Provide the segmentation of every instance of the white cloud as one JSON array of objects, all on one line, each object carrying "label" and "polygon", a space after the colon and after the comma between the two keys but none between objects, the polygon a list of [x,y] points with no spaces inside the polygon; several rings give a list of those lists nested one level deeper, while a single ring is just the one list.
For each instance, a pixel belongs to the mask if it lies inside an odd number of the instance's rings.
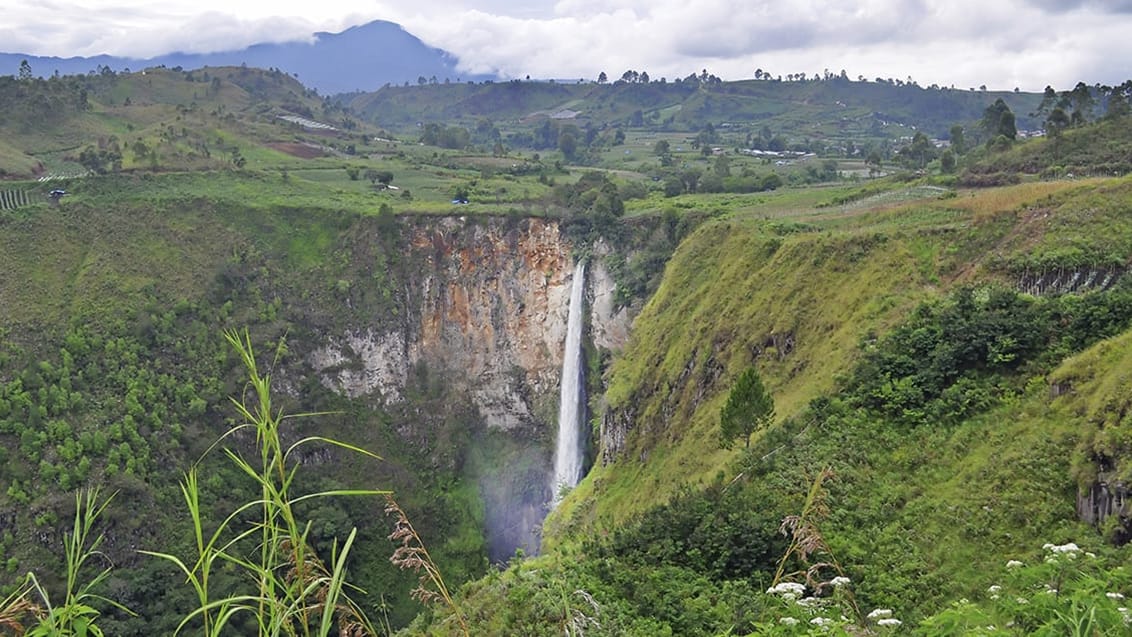
[{"label": "white cloud", "polygon": [[1132,18],[1121,14],[1132,2],[1080,1],[1052,16],[1050,0],[952,0],[868,0],[851,4],[838,0],[759,1],[727,0],[653,0],[562,0],[555,6],[555,17],[541,20],[517,20],[480,11],[462,11],[451,22],[424,15],[404,16],[406,27],[433,45],[454,52],[470,71],[496,71],[515,77],[592,78],[604,70],[612,79],[627,69],[648,71],[651,77],[681,77],[704,68],[724,78],[750,77],[756,67],[780,74],[846,69],[851,76],[912,78],[923,84],[1039,89],[1048,84],[1067,86],[1079,81],[1123,82],[1127,73],[1116,60],[1127,59],[1127,37],[1116,34],[1132,28]]},{"label": "white cloud", "polygon": [[90,55],[104,52],[142,57],[176,50],[196,52],[243,47],[254,42],[305,39],[315,30],[336,31],[377,18],[398,22],[427,43],[456,54],[466,72],[497,72],[513,77],[593,78],[602,71],[615,78],[628,68],[671,79],[704,69],[727,79],[750,77],[758,67],[780,74],[845,69],[851,76],[913,78],[923,84],[1039,89],[1047,85],[1070,86],[1077,81],[1115,83],[1126,79],[1132,27],[1132,0],[862,0],[852,3],[837,0],[544,0],[519,4],[503,0],[417,0],[411,4],[382,0],[286,0],[243,2],[168,0],[4,0],[10,2],[0,34],[4,48],[33,54]]},{"label": "white cloud", "polygon": [[111,29],[89,45],[89,50],[96,51],[112,48],[116,40],[127,37],[131,39],[130,47],[134,57],[147,57],[171,51],[190,53],[204,53],[227,49],[240,48],[249,44],[266,42],[313,41],[312,23],[292,18],[269,18],[256,20],[242,19],[216,12],[210,12],[192,17],[177,25],[161,31],[149,30]]},{"label": "white cloud", "polygon": [[341,0],[253,2],[209,0],[194,2],[186,0],[115,0],[109,1],[87,0],[12,0],[14,6],[6,7],[4,24],[0,29],[0,48],[12,52],[69,57],[105,54],[132,57],[147,57],[172,52],[206,52],[237,49],[256,43],[309,40],[315,31],[337,31],[381,17],[382,9],[374,2],[371,11],[366,11],[366,4]]}]

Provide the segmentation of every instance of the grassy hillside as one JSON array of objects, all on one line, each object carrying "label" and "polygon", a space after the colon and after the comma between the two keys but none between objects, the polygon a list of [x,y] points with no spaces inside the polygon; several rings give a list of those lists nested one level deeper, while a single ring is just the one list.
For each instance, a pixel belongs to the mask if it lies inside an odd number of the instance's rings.
[{"label": "grassy hillside", "polygon": [[[967,190],[940,162],[896,152],[900,136],[977,118],[993,94],[834,78],[812,81],[439,85],[385,89],[344,106],[321,99],[281,72],[230,68],[188,73],[174,69],[9,83],[2,90],[0,231],[0,522],[4,593],[28,569],[56,588],[62,567],[58,546],[74,507],[69,491],[102,482],[131,506],[106,511],[115,598],[142,613],[136,618],[106,608],[106,634],[168,633],[192,601],[173,571],[136,553],[138,547],[188,552],[193,541],[180,514],[180,474],[236,421],[226,397],[240,394],[245,377],[220,331],[243,326],[280,385],[280,403],[288,412],[319,412],[289,435],[326,435],[373,448],[385,462],[321,451],[302,458],[307,491],[354,487],[359,476],[396,490],[451,585],[469,580],[456,602],[477,634],[762,634],[782,629],[785,607],[764,592],[786,574],[800,584],[811,565],[809,590],[861,626],[870,607],[888,606],[923,633],[979,614],[1032,633],[1052,616],[996,606],[986,593],[1008,559],[1043,565],[1044,543],[1081,542],[1099,556],[1091,573],[1063,579],[1067,597],[1105,580],[1132,596],[1116,565],[1128,552],[1107,546],[1129,536],[1118,515],[1095,527],[1077,521],[1077,495],[1129,475],[1125,367],[1132,321],[1132,178],[1111,178],[1130,130],[1111,121],[1064,132],[1062,138],[975,151],[958,159],[970,176],[1007,174],[1010,186]],[[398,229],[415,215],[558,216],[577,256],[592,256],[601,238],[624,305],[646,300],[624,352],[588,351],[597,464],[544,524],[546,556],[493,570],[485,564],[483,474],[519,443],[488,432],[471,401],[428,370],[415,369],[399,407],[346,398],[325,388],[303,367],[314,336],[413,311],[403,290],[414,271]],[[388,524],[369,503],[335,502],[311,508],[313,545],[327,557],[354,525],[360,533],[348,567],[367,592],[366,603],[396,628],[411,622],[420,608],[405,594],[414,579],[389,564]],[[719,414],[736,378],[754,366],[775,399],[776,421],[728,450],[719,444]],[[255,495],[238,470],[213,456],[202,485],[214,516]],[[773,136],[828,141],[824,156],[760,157],[732,152],[765,126]],[[458,630],[452,611],[429,607],[409,633],[445,634]],[[784,519],[801,515],[814,554],[799,553],[779,532]],[[879,167],[847,149],[854,139],[886,153]],[[853,581],[852,595],[818,589],[836,573]],[[1006,94],[1018,114],[1037,96]],[[1100,613],[1119,618],[1115,598],[1105,597]],[[234,436],[234,448],[250,455],[254,441]],[[549,115],[576,110],[572,128]],[[55,105],[47,121],[33,117],[43,103]],[[45,195],[54,187],[69,192],[54,204]],[[522,139],[526,145],[493,147],[500,139]]]},{"label": "grassy hillside", "polygon": [[[308,128],[279,119],[281,115],[300,116],[339,128],[349,125],[340,109],[324,108],[322,99],[282,72],[242,68],[214,68],[185,73],[178,69],[152,68],[129,73],[19,80],[4,77],[3,116],[0,120],[6,143],[0,150],[0,169],[9,177],[81,175],[89,171],[149,170],[156,171],[213,169],[231,165],[238,153],[255,166],[258,162],[285,163],[291,144],[312,149],[303,156],[325,156],[346,148],[350,136],[333,130]],[[81,152],[89,147],[104,154],[102,165],[81,161]],[[27,166],[30,157],[37,164]]]},{"label": "grassy hillside", "polygon": [[[708,482],[733,454],[718,448],[714,433],[727,386],[744,368],[755,363],[767,377],[781,418],[798,415],[812,399],[833,389],[860,354],[859,344],[871,334],[882,334],[921,300],[937,296],[956,284],[990,280],[1012,285],[1023,278],[1027,263],[1047,260],[1046,269],[1083,267],[1104,261],[1100,255],[1128,251],[1125,232],[1127,180],[1102,184],[1051,183],[1028,185],[874,208],[811,210],[801,222],[778,216],[769,222],[756,206],[706,225],[679,247],[660,287],[636,322],[632,344],[611,368],[605,400],[607,428],[623,417],[633,424],[617,463],[598,467],[577,494],[575,515],[592,523],[614,521],[663,501],[683,484]],[[1066,232],[1090,219],[1112,232]],[[650,497],[641,498],[639,484],[648,484]],[[1079,214],[1086,201],[1091,213]]]},{"label": "grassy hillside", "polygon": [[[876,203],[791,212],[771,202],[708,221],[679,246],[657,291],[637,320],[631,343],[606,373],[607,392],[594,403],[604,458],[545,522],[547,553],[464,587],[460,609],[471,625],[490,634],[553,634],[579,627],[592,634],[804,634],[810,618],[848,616],[844,634],[855,634],[854,625],[877,627],[870,609],[889,608],[905,623],[896,633],[960,635],[1009,623],[1013,634],[1063,633],[1075,608],[1091,612],[1114,635],[1124,624],[1117,607],[1129,584],[1120,566],[1128,557],[1108,544],[1125,537],[1115,516],[1099,528],[1077,521],[1077,495],[1101,474],[1111,482],[1126,473],[1123,413],[1132,295],[1127,278],[1036,298],[1013,290],[1028,285],[1027,263],[1068,271],[1129,258],[1126,202],[1132,182],[1126,179],[1042,183],[924,198],[886,197]],[[731,451],[719,447],[719,413],[734,378],[754,364],[775,398],[777,423]],[[803,609],[763,592],[778,580],[776,567],[819,599]],[[793,553],[778,527],[793,515],[809,521],[812,554]],[[1073,541],[1092,552],[1077,570],[1042,561],[1051,549]],[[441,613],[409,634],[453,634],[452,615]],[[1068,233],[1063,229],[1094,221],[1108,231]],[[836,574],[852,584],[839,594],[827,585]],[[1012,576],[1004,565],[1013,559],[1022,568]],[[1015,591],[1007,602],[990,587]],[[1060,582],[1062,597],[1042,592]],[[800,619],[797,629],[777,618]]]},{"label": "grassy hillside", "polygon": [[[1109,372],[1128,369],[1131,337],[1126,333],[1070,359],[1048,378],[1059,396],[1058,403],[1062,411],[1081,424],[1074,456],[1074,474],[1081,489],[1088,489],[1098,478],[1110,483],[1126,482],[1130,472],[1128,438],[1128,378],[1126,374]],[[1106,530],[1114,539],[1126,539],[1128,534],[1111,520]]]},{"label": "grassy hillside", "polygon": [[[463,589],[462,610],[476,628],[492,634],[555,634],[567,626],[585,626],[588,634],[805,635],[813,617],[831,617],[835,634],[857,634],[860,626],[895,634],[968,635],[997,630],[1012,634],[1065,634],[1083,613],[1091,613],[1100,634],[1119,634],[1125,624],[1118,607],[1131,582],[1124,571],[1128,550],[1111,550],[1096,530],[1075,520],[1070,458],[1093,427],[1080,421],[1080,404],[1104,399],[1106,381],[1075,383],[1073,397],[1052,397],[1048,383],[1038,378],[998,406],[958,424],[900,427],[882,418],[853,413],[839,398],[821,401],[756,442],[720,478],[704,486],[681,491],[668,502],[622,524],[600,524],[583,540],[479,581]],[[817,601],[801,606],[768,594],[779,559],[788,555],[788,541],[778,530],[787,516],[807,516],[816,545],[808,560],[795,555],[784,561],[786,581],[800,582]],[[1061,378],[1103,358],[1108,364],[1092,368],[1098,379],[1118,376],[1129,346],[1127,335],[1104,341],[1053,370],[1053,377]],[[409,634],[453,634],[450,618],[444,616]],[[904,625],[886,629],[867,616],[874,609],[886,609]],[[1047,548],[1073,543],[1080,564],[1062,562]],[[828,584],[836,575],[850,582],[835,590]],[[779,618],[797,618],[797,627]]]},{"label": "grassy hillside", "polygon": [[968,166],[964,180],[974,183],[999,175],[1035,175],[1045,177],[1119,176],[1132,170],[1132,148],[1128,135],[1130,115],[1106,116],[1093,125],[1068,129],[1033,143],[1018,145],[1004,152],[989,152]]}]

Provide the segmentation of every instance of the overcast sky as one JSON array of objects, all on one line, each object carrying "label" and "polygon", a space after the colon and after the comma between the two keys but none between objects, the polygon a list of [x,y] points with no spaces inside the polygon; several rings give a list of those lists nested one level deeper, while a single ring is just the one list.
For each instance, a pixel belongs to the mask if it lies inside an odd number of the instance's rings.
[{"label": "overcast sky", "polygon": [[240,48],[256,42],[310,39],[314,31],[336,32],[377,18],[397,22],[429,44],[456,54],[466,72],[494,72],[510,77],[591,79],[604,70],[612,80],[630,69],[672,79],[705,69],[725,79],[751,78],[757,68],[779,75],[846,71],[852,77],[914,79],[922,85],[1040,90],[1049,83],[1061,90],[1078,82],[1116,84],[1132,78],[1132,0],[711,0],[575,0],[512,2],[501,0],[384,0],[0,0],[0,51],[69,57],[102,53],[143,58],[174,51],[201,52]]}]

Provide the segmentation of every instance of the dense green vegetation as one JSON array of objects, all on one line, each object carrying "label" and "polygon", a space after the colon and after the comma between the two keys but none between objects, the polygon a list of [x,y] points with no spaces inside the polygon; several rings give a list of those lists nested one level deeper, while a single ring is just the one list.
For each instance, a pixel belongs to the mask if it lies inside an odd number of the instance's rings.
[{"label": "dense green vegetation", "polygon": [[1007,379],[1023,370],[1032,376],[1053,362],[1098,340],[1111,337],[1128,329],[1132,314],[1132,297],[1126,277],[1113,289],[1080,297],[1068,295],[1051,300],[1026,298],[1014,291],[998,288],[961,288],[952,297],[933,305],[919,306],[910,317],[867,351],[847,384],[849,401],[875,411],[896,422],[909,425],[934,424],[954,424],[971,417],[1011,394]]},{"label": "dense green vegetation", "polygon": [[[758,138],[764,124],[774,132],[764,137],[767,143],[778,134],[801,141],[803,134],[815,139],[900,136],[882,131],[889,126],[909,131],[910,124],[942,136],[954,122],[978,120],[984,107],[998,98],[1006,99],[1027,125],[1033,121],[1024,115],[1037,109],[1040,95],[977,91],[934,86],[928,87],[889,78],[853,79],[838,75],[822,77],[761,77],[755,80],[723,82],[711,75],[672,79],[647,77],[642,81],[638,73],[636,80],[595,83],[528,82],[435,84],[418,87],[387,87],[374,93],[351,96],[350,105],[361,115],[395,131],[422,122],[459,122],[470,129],[481,118],[497,119],[505,144],[528,134],[510,128],[513,121],[554,114],[583,131],[594,128],[600,136],[613,136],[612,127],[702,131],[707,123],[727,123],[727,128]],[[536,132],[529,135],[537,148],[554,148],[554,137]]]},{"label": "dense green vegetation", "polygon": [[[134,618],[110,612],[103,624],[109,634],[145,634],[177,624],[169,609],[184,608],[190,591],[143,583],[175,577],[169,569],[135,552],[141,548],[181,553],[191,538],[179,513],[178,475],[231,425],[235,415],[227,399],[241,389],[240,365],[217,330],[248,325],[257,349],[270,354],[285,377],[302,365],[305,335],[349,320],[338,281],[356,280],[380,263],[383,278],[402,276],[395,240],[383,218],[307,208],[301,216],[294,209],[245,207],[236,199],[168,196],[107,206],[111,182],[98,182],[57,209],[41,204],[4,218],[4,265],[9,274],[0,290],[5,310],[0,398],[5,521],[5,560],[10,578],[34,566],[49,585],[57,556],[53,548],[67,514],[67,492],[84,485],[103,484],[131,506],[107,508],[103,521],[114,530],[103,549],[115,563],[115,599],[140,614]],[[380,487],[395,489],[408,513],[430,520],[417,525],[454,582],[482,572],[486,565],[476,478],[461,469],[466,442],[451,450],[438,441],[486,436],[464,400],[450,395],[437,382],[412,388],[415,404],[432,406],[411,443],[396,432],[407,415],[339,397],[312,380],[281,402],[289,412],[333,412],[297,423],[286,437],[325,433],[381,453],[386,462],[350,460],[329,449],[309,454],[313,489],[336,489],[362,470]],[[308,511],[320,521],[311,531],[312,544],[325,552],[354,524],[360,531],[350,567],[365,570],[358,583],[376,593],[366,607],[386,603],[389,621],[402,624],[416,612],[416,603],[406,597],[411,578],[400,574],[387,562],[389,521],[373,513],[377,505],[329,500]],[[209,515],[250,496],[234,467],[209,459],[198,483]],[[398,289],[393,278],[353,288],[350,299],[357,314],[391,311],[402,301],[381,291]],[[371,260],[343,259],[344,250]]]},{"label": "dense green vegetation", "polygon": [[[1053,397],[1044,378],[1065,378],[1084,365],[1074,358],[1060,365],[1062,357],[1102,340],[1091,352],[1127,357],[1127,339],[1103,341],[1128,329],[1132,315],[1126,280],[1106,291],[1034,299],[1000,287],[961,287],[946,297],[923,303],[882,337],[865,337],[860,355],[834,393],[819,395],[757,439],[703,486],[678,489],[662,503],[617,522],[627,505],[603,506],[602,498],[617,498],[620,481],[671,489],[678,479],[654,481],[650,464],[680,448],[672,438],[653,439],[649,464],[636,461],[638,451],[594,472],[572,497],[594,498],[595,502],[573,502],[575,520],[585,519],[585,531],[559,549],[562,556],[581,555],[584,559],[543,558],[535,565],[517,566],[468,590],[465,612],[515,624],[484,624],[503,634],[522,621],[569,626],[577,607],[595,621],[611,622],[610,634],[806,634],[811,618],[828,617],[835,623],[877,625],[865,615],[875,608],[893,609],[905,626],[924,634],[963,634],[1012,621],[1016,634],[1065,634],[1067,618],[1092,613],[1103,634],[1120,634],[1125,621],[1119,596],[1127,593],[1122,553],[1105,548],[1106,537],[1076,521],[1072,498],[1077,486],[1073,465],[1091,466],[1093,450],[1077,441],[1083,435],[1103,449],[1110,424],[1095,430],[1077,420],[1075,398]],[[807,509],[815,477],[825,472],[820,515],[814,515],[812,529],[821,539],[821,550],[807,560],[789,552],[778,526]],[[1075,541],[1085,543],[1101,557],[1084,557],[1081,575],[1045,564],[1018,574],[1002,569],[1008,560],[1042,564],[1043,544]],[[767,593],[785,556],[784,571],[820,600],[802,608]],[[1110,417],[1120,409],[1087,383],[1073,383],[1075,393]],[[565,594],[541,602],[541,596],[560,590],[583,590],[595,598],[591,610]],[[689,432],[683,446],[696,445],[702,454],[714,438]],[[853,584],[842,592],[827,583],[844,574]],[[632,590],[610,590],[609,581],[635,581]],[[782,616],[799,619],[798,629],[777,622]],[[531,608],[498,616],[492,608]],[[540,577],[522,579],[523,569],[536,569]],[[580,518],[582,509],[599,506],[589,518]],[[768,361],[764,368],[777,375],[782,368]],[[637,501],[646,495],[629,487]],[[1045,591],[1061,587],[1060,597]]]},{"label": "dense green vegetation", "polygon": [[[598,553],[612,545],[633,556],[624,539],[587,545],[592,534],[630,535],[672,566],[705,579],[699,592],[721,599],[737,579],[755,592],[692,629],[668,627],[676,634],[791,630],[764,620],[785,612],[763,597],[785,548],[781,546],[741,575],[718,575],[715,566],[687,562],[703,548],[683,541],[696,535],[677,520],[652,517],[673,507],[704,508],[697,518],[724,527],[728,518],[781,520],[803,511],[807,487],[821,471],[829,470],[826,516],[818,526],[833,557],[853,582],[853,604],[826,591],[823,604],[864,625],[870,608],[892,608],[907,626],[922,625],[923,634],[959,633],[1009,618],[1030,633],[1046,621],[1051,635],[1063,630],[1050,606],[1022,621],[1020,604],[1005,610],[983,595],[993,568],[1013,558],[1031,561],[1045,542],[1087,541],[1093,549],[1123,537],[1118,518],[1109,518],[1102,533],[1075,522],[1074,493],[1104,473],[1109,480],[1124,426],[1116,372],[1127,353],[1125,334],[1131,318],[1126,280],[1104,275],[1070,295],[1049,286],[1048,296],[1032,297],[1005,286],[1027,286],[1037,271],[1087,273],[1125,263],[1126,180],[1097,183],[1032,185],[911,203],[871,212],[851,202],[833,212],[811,212],[801,225],[740,214],[706,224],[680,246],[656,295],[637,320],[634,343],[612,367],[604,430],[629,422],[623,451],[597,468],[546,523],[558,543]],[[753,362],[766,380],[782,419],[739,456],[714,451],[721,409],[740,371]],[[1123,630],[1116,602],[1093,589],[1056,610],[1067,617],[1090,595],[1113,635]],[[748,529],[713,556],[737,555],[775,537],[773,530],[758,538]],[[759,505],[719,503],[717,490],[759,498]],[[1119,580],[1119,553],[1095,567]],[[961,597],[981,601],[962,612],[944,609]],[[1067,357],[1096,343],[1083,362]],[[1071,380],[1084,369],[1095,384]],[[1093,217],[1106,231],[1088,232]],[[746,620],[740,614],[748,608],[762,609]],[[629,558],[619,568],[640,568]],[[649,582],[644,570],[631,576]]]},{"label": "dense green vegetation", "polygon": [[[831,630],[958,634],[1009,626],[1017,634],[1064,634],[1068,624],[1117,635],[1124,629],[1128,527],[1121,510],[1093,526],[1079,521],[1076,496],[1132,476],[1126,368],[1132,355],[1132,224],[1129,212],[1128,117],[1113,94],[1095,122],[1083,94],[996,94],[838,76],[721,82],[707,74],[665,83],[631,75],[613,83],[429,84],[324,100],[279,71],[149,69],[72,78],[1,78],[0,176],[17,178],[0,187],[0,537],[5,595],[34,579],[55,599],[68,599],[68,528],[94,508],[105,534],[97,549],[114,564],[76,616],[113,635],[170,634],[201,602],[200,587],[175,585],[204,572],[138,551],[188,558],[202,550],[193,529],[218,527],[227,514],[277,487],[210,448],[220,438],[240,458],[262,450],[258,436],[229,432],[247,418],[228,398],[244,398],[249,360],[224,340],[224,330],[245,329],[283,412],[318,414],[280,422],[278,447],[326,437],[378,454],[381,460],[327,443],[303,444],[283,466],[303,466],[293,497],[346,490],[393,490],[401,507],[346,497],[272,501],[288,524],[263,527],[270,574],[308,559],[360,586],[348,594],[382,633],[408,626],[408,634],[804,634],[828,619]],[[576,258],[600,258],[616,280],[615,306],[640,311],[623,352],[587,347],[596,465],[543,524],[544,555],[488,566],[484,511],[497,465],[537,465],[517,450],[546,443],[537,432],[514,436],[486,427],[472,400],[437,369],[413,367],[400,400],[345,396],[326,387],[308,363],[319,337],[417,313],[411,284],[430,264],[408,247],[413,231],[454,220],[518,227],[525,217],[552,218]],[[409,594],[425,546],[448,586],[428,585],[451,605],[421,607]],[[267,575],[258,581],[281,592],[283,623],[314,625],[310,597]],[[240,605],[250,561],[215,571],[208,598]],[[96,486],[115,496],[104,508],[71,492]],[[255,633],[268,614],[239,611],[239,632]],[[197,518],[184,512],[183,480],[199,495]],[[1029,141],[1020,132],[1044,124],[1057,134]],[[233,553],[258,553],[237,541]]]}]

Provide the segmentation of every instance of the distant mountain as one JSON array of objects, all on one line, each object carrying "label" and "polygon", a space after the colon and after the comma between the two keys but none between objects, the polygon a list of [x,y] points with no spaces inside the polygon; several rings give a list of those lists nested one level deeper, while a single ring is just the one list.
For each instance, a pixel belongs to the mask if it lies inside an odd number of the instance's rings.
[{"label": "distant mountain", "polygon": [[147,59],[138,59],[107,56],[65,58],[32,56],[15,53],[0,53],[0,74],[16,74],[22,60],[28,60],[34,74],[45,77],[58,72],[65,75],[85,74],[103,66],[118,71],[128,68],[135,70],[153,66],[181,67],[192,69],[208,66],[247,66],[280,69],[290,74],[296,74],[302,83],[325,94],[375,90],[386,84],[417,83],[419,78],[454,81],[493,79],[489,76],[462,74],[456,70],[457,59],[444,51],[426,45],[399,25],[385,21],[373,21],[335,34],[322,32],[315,34],[315,43],[258,44],[236,51],[201,54],[174,53]]}]

